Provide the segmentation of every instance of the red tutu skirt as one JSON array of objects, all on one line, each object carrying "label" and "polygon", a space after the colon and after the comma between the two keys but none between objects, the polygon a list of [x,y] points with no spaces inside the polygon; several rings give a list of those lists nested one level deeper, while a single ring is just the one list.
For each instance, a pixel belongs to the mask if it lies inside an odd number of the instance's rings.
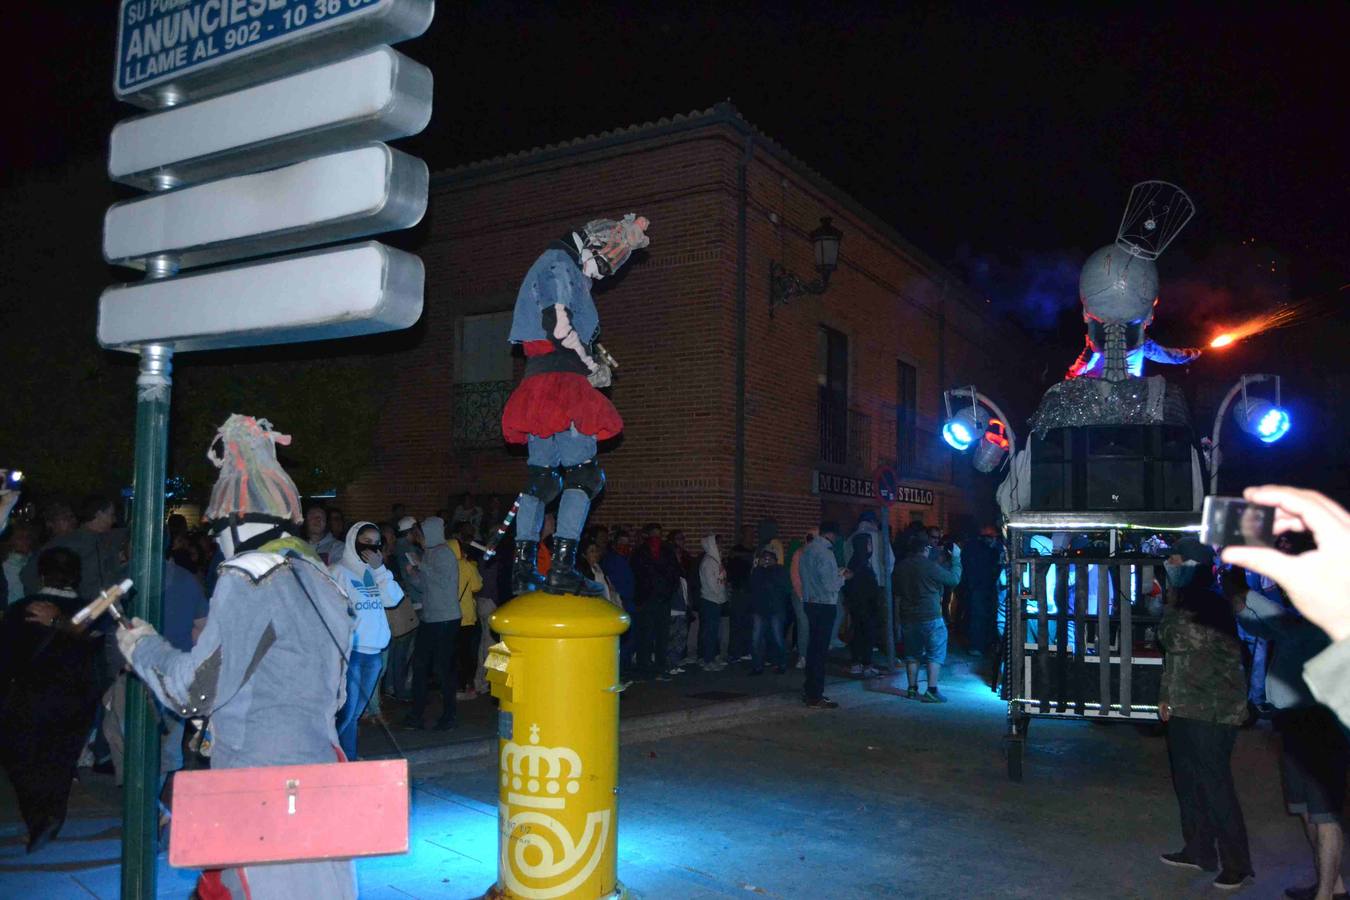
[{"label": "red tutu skirt", "polygon": [[530,435],[543,438],[568,430],[574,425],[579,432],[604,440],[622,433],[623,423],[619,413],[607,397],[591,385],[585,376],[571,372],[550,372],[525,377],[509,397],[502,414],[502,428],[504,439],[511,444],[525,444]]}]

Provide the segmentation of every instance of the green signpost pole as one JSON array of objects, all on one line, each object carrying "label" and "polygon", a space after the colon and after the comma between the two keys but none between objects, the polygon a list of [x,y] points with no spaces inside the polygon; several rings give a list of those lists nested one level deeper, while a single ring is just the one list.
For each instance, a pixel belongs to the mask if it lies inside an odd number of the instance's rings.
[{"label": "green signpost pole", "polygon": [[[160,629],[162,624],[163,533],[164,495],[173,349],[162,344],[141,347],[138,379],[132,536],[134,591],[129,612]],[[128,674],[126,697],[121,893],[122,900],[153,900],[156,895],[156,863],[158,851],[158,803],[161,743],[157,713],[150,693],[139,680]]]}]

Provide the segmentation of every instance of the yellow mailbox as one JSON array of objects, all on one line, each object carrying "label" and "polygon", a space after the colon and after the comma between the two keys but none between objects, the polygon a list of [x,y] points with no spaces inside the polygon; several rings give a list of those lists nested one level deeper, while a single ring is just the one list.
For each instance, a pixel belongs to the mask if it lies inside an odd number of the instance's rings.
[{"label": "yellow mailbox", "polygon": [[491,648],[485,667],[493,695],[499,699],[499,833],[498,880],[486,897],[497,898],[597,900],[625,895],[617,878],[618,638],[629,626],[629,616],[601,599],[536,592],[515,598],[491,615],[491,626],[503,639]]}]

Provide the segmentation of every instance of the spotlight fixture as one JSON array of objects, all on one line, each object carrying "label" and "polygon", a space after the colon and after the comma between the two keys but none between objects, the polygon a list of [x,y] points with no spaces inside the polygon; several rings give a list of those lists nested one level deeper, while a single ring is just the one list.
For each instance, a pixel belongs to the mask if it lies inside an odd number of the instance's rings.
[{"label": "spotlight fixture", "polygon": [[[946,443],[955,450],[962,453],[974,447],[972,462],[977,470],[984,473],[993,472],[1002,465],[1015,445],[1015,438],[1007,423],[1007,418],[995,403],[971,386],[944,391],[944,402],[948,417],[942,429],[942,435]],[[953,399],[961,405],[953,411]]]},{"label": "spotlight fixture", "polygon": [[[1273,444],[1285,436],[1292,426],[1292,418],[1281,402],[1281,376],[1264,374],[1244,374],[1226,394],[1217,411],[1210,440],[1210,494],[1218,494],[1218,474],[1222,461],[1219,441],[1224,418],[1231,404],[1234,408],[1234,419],[1241,430],[1255,437],[1263,444]],[[1249,387],[1264,382],[1274,382],[1274,401],[1260,397],[1249,396]]]}]

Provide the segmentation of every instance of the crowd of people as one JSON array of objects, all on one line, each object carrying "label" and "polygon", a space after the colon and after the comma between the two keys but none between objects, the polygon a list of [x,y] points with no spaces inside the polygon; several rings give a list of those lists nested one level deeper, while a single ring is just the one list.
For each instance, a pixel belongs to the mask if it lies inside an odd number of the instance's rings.
[{"label": "crowd of people", "polygon": [[[270,551],[301,555],[328,579],[295,576],[340,652],[327,651],[327,665],[346,654],[345,691],[323,731],[336,734],[342,758],[358,759],[357,724],[363,717],[411,729],[454,729],[457,702],[487,692],[483,662],[493,640],[488,617],[511,596],[511,559],[491,553],[504,502],[494,497],[486,510],[466,494],[452,507],[418,519],[396,504],[387,522],[348,521],[337,506],[308,506],[295,536],[273,524],[236,527],[209,537],[175,515],[166,523],[162,628],[114,629],[105,621],[73,625],[72,613],[125,574],[131,550],[111,499],[92,495],[75,506],[56,500],[3,525],[0,643],[0,758],[14,786],[34,851],[60,831],[76,765],[87,764],[121,778],[122,722],[129,662],[159,675],[152,688],[163,705],[163,774],[211,754],[212,734],[191,700],[211,649],[226,644],[233,619],[213,609],[229,591],[216,588],[226,564],[249,540],[246,528],[266,528]],[[1174,543],[1165,565],[1168,601],[1158,637],[1165,651],[1160,707],[1180,814],[1184,847],[1161,858],[1170,865],[1218,871],[1216,887],[1240,887],[1252,877],[1251,856],[1230,761],[1238,730],[1256,709],[1271,715],[1282,738],[1281,773],[1290,812],[1299,816],[1312,852],[1316,884],[1287,890],[1288,897],[1326,900],[1346,894],[1339,868],[1345,842],[1340,822],[1350,764],[1350,578],[1340,560],[1350,548],[1350,513],[1316,492],[1269,487],[1249,490],[1247,499],[1277,507],[1278,548],[1229,547],[1221,555],[1190,537]],[[817,709],[838,706],[824,694],[826,658],[832,646],[848,650],[848,673],[859,678],[883,673],[876,651],[886,646],[887,601],[910,698],[941,704],[940,676],[953,621],[972,655],[994,648],[1002,546],[992,527],[960,544],[918,523],[887,544],[872,513],[865,513],[849,532],[828,521],[798,537],[781,536],[772,519],[745,529],[733,543],[708,533],[694,552],[685,534],[653,522],[640,527],[592,525],[582,538],[579,568],[605,600],[629,613],[633,625],[620,641],[621,669],[626,680],[670,681],[695,667],[714,673],[742,663],[750,675],[801,669],[804,702]],[[547,516],[539,551],[541,571],[548,572],[552,516]],[[225,742],[216,750],[234,765],[248,764],[246,752]],[[346,600],[336,608],[313,603],[320,585]],[[409,704],[401,721],[389,723],[382,700]],[[213,678],[247,681],[248,671],[217,665]],[[231,722],[215,717],[210,725],[228,733]]]},{"label": "crowd of people", "polygon": [[[772,519],[744,529],[736,541],[705,534],[694,549],[684,533],[653,522],[639,527],[592,525],[583,536],[577,567],[605,600],[628,613],[633,624],[620,641],[620,670],[625,681],[669,681],[695,668],[714,673],[735,665],[751,673],[802,671],[804,703],[821,709],[838,706],[824,694],[827,655],[846,646],[851,676],[870,677],[884,672],[884,584],[891,569],[896,646],[905,648],[911,698],[945,703],[938,686],[947,646],[945,595],[960,584],[972,648],[988,649],[995,637],[993,586],[1000,561],[992,531],[966,545],[983,563],[963,570],[961,546],[944,543],[938,529],[915,526],[888,546],[873,515],[866,512],[849,534],[830,521],[796,538],[781,537]],[[308,505],[293,542],[320,563],[351,601],[354,623],[343,702],[334,722],[344,757],[358,759],[359,722],[411,729],[454,729],[458,703],[489,692],[483,662],[495,637],[487,624],[492,612],[511,597],[511,560],[506,553],[484,553],[489,545],[510,547],[510,529],[496,535],[507,501],[464,494],[436,513],[418,518],[396,503],[385,521],[349,521],[338,505]],[[0,551],[4,577],[3,684],[28,680],[30,704],[6,702],[6,723],[28,739],[7,742],[7,767],[24,772],[35,793],[23,801],[34,850],[59,831],[69,790],[67,774],[80,763],[122,778],[122,728],[127,672],[107,620],[75,630],[67,624],[72,613],[127,573],[131,548],[111,497],[89,496],[76,506],[57,499],[28,509],[7,528]],[[211,533],[174,514],[166,521],[162,636],[177,651],[191,652],[202,632],[226,555]],[[209,752],[211,737],[203,717],[165,715],[164,775]],[[547,515],[539,550],[540,571],[548,573],[554,520]]]}]

